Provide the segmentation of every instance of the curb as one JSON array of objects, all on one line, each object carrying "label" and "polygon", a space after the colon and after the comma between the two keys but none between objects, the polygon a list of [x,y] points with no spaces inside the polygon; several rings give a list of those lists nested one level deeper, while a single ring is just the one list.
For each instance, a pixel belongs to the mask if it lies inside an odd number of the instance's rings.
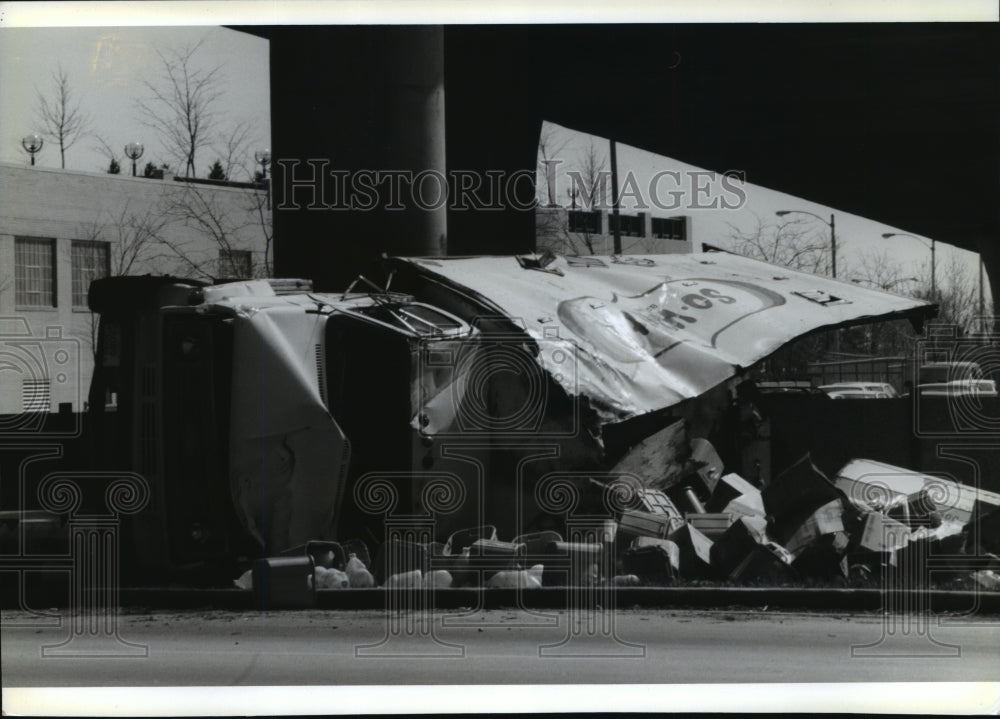
[{"label": "curb", "polygon": [[[707,609],[711,608],[778,609],[813,611],[882,611],[886,597],[880,589],[677,587],[619,587],[609,591],[591,587],[543,587],[528,590],[468,588],[433,589],[425,593],[419,590],[399,590],[390,605],[388,592],[384,589],[325,590],[296,597],[292,601],[264,604],[254,592],[236,589],[155,588],[124,588],[118,591],[118,606],[127,609],[262,611],[310,608],[334,610],[415,610],[425,606],[443,610],[511,608],[568,610],[571,606],[585,612],[581,600],[591,598],[599,609]],[[889,606],[901,613],[925,610],[935,613],[947,612],[970,616],[1000,614],[1000,592],[965,590],[930,590],[921,592],[896,592]],[[68,606],[68,595],[53,588],[18,597],[16,592],[2,592],[0,608],[27,610]]]}]

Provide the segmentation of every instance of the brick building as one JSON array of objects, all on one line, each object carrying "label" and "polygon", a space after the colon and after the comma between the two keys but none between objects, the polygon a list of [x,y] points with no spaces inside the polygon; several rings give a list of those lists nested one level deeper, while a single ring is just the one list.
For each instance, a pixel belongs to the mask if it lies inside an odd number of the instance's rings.
[{"label": "brick building", "polygon": [[183,181],[168,174],[161,179],[73,171],[0,163],[0,415],[84,408],[92,367],[96,322],[86,305],[90,280],[109,275],[173,274],[204,279],[268,275],[271,264],[271,214],[267,194],[250,184]]}]

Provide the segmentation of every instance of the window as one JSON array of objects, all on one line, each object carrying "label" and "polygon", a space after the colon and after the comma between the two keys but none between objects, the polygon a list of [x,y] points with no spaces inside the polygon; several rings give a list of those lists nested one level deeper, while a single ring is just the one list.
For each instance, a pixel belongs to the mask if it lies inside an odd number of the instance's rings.
[{"label": "window", "polygon": [[109,243],[96,241],[72,241],[72,301],[74,307],[86,307],[88,291],[91,281],[109,276]]},{"label": "window", "polygon": [[677,217],[673,218],[652,218],[652,233],[655,238],[663,239],[678,240],[683,241],[687,239],[686,221],[686,217]]},{"label": "window", "polygon": [[[624,215],[620,214],[618,217],[620,230],[620,234],[626,236],[645,237],[644,222],[644,213],[636,215]],[[609,217],[609,234],[614,234],[614,229],[615,217],[612,213]]]},{"label": "window", "polygon": [[598,211],[582,211],[572,210],[568,212],[568,227],[570,232],[588,234],[601,234],[601,213]]},{"label": "window", "polygon": [[246,250],[219,250],[218,271],[217,273],[220,278],[248,278],[252,276],[252,255],[250,251]]},{"label": "window", "polygon": [[56,307],[55,285],[54,240],[42,238],[20,238],[15,238],[15,302],[17,306],[32,307]]}]

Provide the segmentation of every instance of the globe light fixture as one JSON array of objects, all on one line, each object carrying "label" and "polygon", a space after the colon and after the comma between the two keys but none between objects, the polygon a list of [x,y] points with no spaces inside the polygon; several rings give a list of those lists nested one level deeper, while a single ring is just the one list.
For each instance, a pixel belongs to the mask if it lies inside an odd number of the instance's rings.
[{"label": "globe light fixture", "polygon": [[125,145],[124,152],[127,157],[132,160],[132,173],[134,178],[137,174],[136,165],[136,161],[143,155],[144,147],[142,143],[132,141]]},{"label": "globe light fixture", "polygon": [[31,159],[30,163],[33,167],[35,164],[35,154],[40,151],[44,143],[42,137],[35,133],[32,133],[22,138],[22,146],[30,155]]}]

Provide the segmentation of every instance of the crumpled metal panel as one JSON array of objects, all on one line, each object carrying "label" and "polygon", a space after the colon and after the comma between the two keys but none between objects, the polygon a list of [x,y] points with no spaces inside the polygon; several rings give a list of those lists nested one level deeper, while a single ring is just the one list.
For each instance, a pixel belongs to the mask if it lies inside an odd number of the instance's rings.
[{"label": "crumpled metal panel", "polygon": [[234,354],[230,438],[230,481],[235,507],[248,530],[271,551],[279,551],[314,538],[331,536],[337,500],[342,487],[349,448],[344,433],[328,411],[320,389],[317,372],[317,348],[322,345],[326,316],[304,313],[301,307],[288,304],[261,311],[239,311],[234,319]]},{"label": "crumpled metal panel", "polygon": [[[922,317],[936,312],[930,303],[777,266],[727,253],[714,252],[640,257],[555,258],[540,269],[532,269],[514,257],[436,258],[403,258],[424,277],[471,296],[520,323],[541,348],[537,360],[571,396],[585,396],[603,424],[620,421],[696,398],[798,337],[820,329],[902,317]],[[575,372],[568,372],[560,349],[575,353]]]},{"label": "crumpled metal panel", "polygon": [[925,490],[945,523],[967,524],[973,518],[977,503],[1000,508],[1000,494],[959,483],[953,480],[923,474],[916,471],[866,459],[854,459],[837,472],[834,484],[845,493],[852,503],[877,509],[887,507]]}]

